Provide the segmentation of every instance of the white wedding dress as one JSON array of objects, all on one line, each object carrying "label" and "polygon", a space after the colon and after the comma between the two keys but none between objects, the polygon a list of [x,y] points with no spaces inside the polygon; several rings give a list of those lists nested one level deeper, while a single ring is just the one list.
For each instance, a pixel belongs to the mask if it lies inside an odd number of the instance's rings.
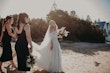
[{"label": "white wedding dress", "polygon": [[[37,57],[36,58],[36,59],[38,66],[50,72],[50,73],[57,72],[62,72],[62,65],[61,52],[61,48],[59,43],[57,37],[56,31],[50,32],[52,33],[49,32],[50,28],[51,25],[49,25],[48,29],[44,38],[43,43],[42,41],[41,45],[39,45],[34,42],[32,42],[33,46],[33,50],[32,54]],[[54,48],[50,49],[51,45],[51,40],[53,43],[53,47]]]}]

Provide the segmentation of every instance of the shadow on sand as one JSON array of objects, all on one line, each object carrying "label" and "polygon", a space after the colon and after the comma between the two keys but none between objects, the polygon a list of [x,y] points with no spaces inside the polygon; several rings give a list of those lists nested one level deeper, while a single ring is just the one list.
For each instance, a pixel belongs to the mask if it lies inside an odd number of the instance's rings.
[{"label": "shadow on sand", "polygon": [[81,42],[77,43],[69,42],[62,42],[60,43],[63,50],[72,50],[74,52],[81,53],[87,55],[92,55],[90,56],[95,55],[99,53],[95,53],[99,51],[104,51],[109,52],[110,50],[110,44],[106,43],[87,43]]}]

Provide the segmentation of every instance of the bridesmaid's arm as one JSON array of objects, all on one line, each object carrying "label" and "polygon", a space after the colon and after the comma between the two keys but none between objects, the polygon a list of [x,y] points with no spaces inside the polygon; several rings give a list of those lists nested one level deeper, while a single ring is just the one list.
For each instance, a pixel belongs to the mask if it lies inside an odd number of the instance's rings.
[{"label": "bridesmaid's arm", "polygon": [[15,30],[17,34],[20,34],[21,33],[23,28],[20,28],[19,31],[17,27],[15,27]]},{"label": "bridesmaid's arm", "polygon": [[25,25],[24,29],[26,33],[26,38],[30,46],[29,51],[31,53],[33,49],[32,42],[31,34],[30,29],[30,25],[28,24],[26,25]]},{"label": "bridesmaid's arm", "polygon": [[15,30],[16,34],[19,34],[19,31],[17,27],[15,27]]},{"label": "bridesmaid's arm", "polygon": [[3,36],[3,32],[1,32],[0,40],[0,44],[1,43]]}]

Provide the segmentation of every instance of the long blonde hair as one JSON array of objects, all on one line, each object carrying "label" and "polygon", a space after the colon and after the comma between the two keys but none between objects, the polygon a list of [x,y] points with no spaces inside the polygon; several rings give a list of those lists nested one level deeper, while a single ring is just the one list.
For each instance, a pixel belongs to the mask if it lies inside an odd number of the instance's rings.
[{"label": "long blonde hair", "polygon": [[58,27],[55,21],[54,20],[50,20],[49,23],[49,25],[55,26],[56,29],[54,30],[57,31]]}]

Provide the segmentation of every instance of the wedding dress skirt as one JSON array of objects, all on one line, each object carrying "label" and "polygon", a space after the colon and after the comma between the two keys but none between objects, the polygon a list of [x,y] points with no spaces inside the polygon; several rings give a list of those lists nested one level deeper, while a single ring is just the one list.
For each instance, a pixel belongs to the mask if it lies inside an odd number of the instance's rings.
[{"label": "wedding dress skirt", "polygon": [[[56,23],[54,23],[56,22],[52,20],[49,22],[49,26],[46,33],[44,38],[41,44],[42,45],[37,45],[36,43],[32,42],[33,48],[33,52],[31,53],[35,56],[36,56],[37,65],[42,68],[46,70],[51,73],[58,72],[62,72],[63,71],[62,68],[62,64],[61,53],[61,49],[57,36],[57,27],[58,27]],[[53,30],[52,32],[53,26],[55,30]]]},{"label": "wedding dress skirt", "polygon": [[57,38],[53,36],[51,38],[53,42],[53,47],[54,48],[50,49],[51,45],[51,42],[49,40],[46,42],[41,43],[41,45],[39,45],[34,42],[32,42],[33,46],[33,50],[32,54],[35,56],[36,56],[37,65],[42,68],[52,73],[55,72],[62,72],[62,68],[61,64],[62,66],[61,55],[61,48],[59,44],[58,40],[56,40]]}]

